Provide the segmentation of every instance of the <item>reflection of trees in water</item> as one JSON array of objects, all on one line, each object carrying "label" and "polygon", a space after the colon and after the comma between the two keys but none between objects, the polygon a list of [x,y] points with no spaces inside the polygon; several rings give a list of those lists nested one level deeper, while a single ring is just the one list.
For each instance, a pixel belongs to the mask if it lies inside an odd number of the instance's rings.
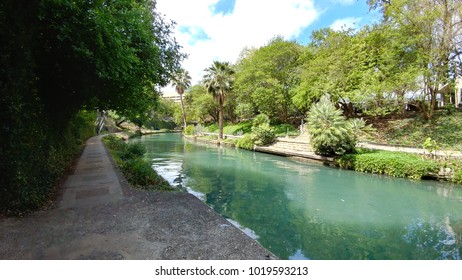
[{"label": "reflection of trees in water", "polygon": [[206,203],[223,216],[236,221],[243,227],[251,228],[259,238],[260,243],[283,259],[295,254],[300,245],[300,235],[296,233],[296,227],[293,223],[295,216],[287,207],[288,201],[284,191],[284,185],[278,174],[261,174],[262,163],[255,162],[252,156],[242,154],[242,151],[237,151],[226,149],[220,149],[214,152],[213,158],[208,157],[205,162],[197,164],[198,157],[185,157],[184,172],[189,179],[188,184],[191,189],[205,194]]},{"label": "reflection of trees in water", "polygon": [[[176,165],[175,182],[203,194],[203,200],[217,212],[254,231],[260,243],[283,259],[293,256],[299,258],[308,257],[314,259],[460,259],[462,224],[459,216],[449,216],[439,221],[415,220],[415,215],[425,215],[429,209],[435,209],[434,216],[439,217],[449,209],[460,209],[460,190],[422,185],[418,182],[384,179],[383,177],[370,175],[358,176],[354,173],[333,169],[325,169],[316,165],[310,167],[306,164],[280,160],[246,151],[203,146],[187,143],[162,141],[147,147],[150,152],[164,155],[166,160],[182,162]],[[436,194],[450,199],[439,199]],[[174,153],[182,153],[170,157]]]},{"label": "reflection of trees in water", "polygon": [[460,230],[460,225],[455,228],[451,225],[450,217],[446,216],[443,221],[425,221],[421,219],[417,219],[411,224],[406,227],[407,231],[403,238],[406,243],[414,245],[415,249],[414,253],[416,259],[461,259],[461,236],[462,232],[456,232],[456,230]]}]

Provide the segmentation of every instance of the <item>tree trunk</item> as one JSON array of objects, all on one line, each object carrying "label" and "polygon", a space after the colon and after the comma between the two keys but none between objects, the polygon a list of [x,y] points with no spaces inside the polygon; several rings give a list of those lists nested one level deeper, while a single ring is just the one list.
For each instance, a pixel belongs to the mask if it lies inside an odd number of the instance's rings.
[{"label": "tree trunk", "polygon": [[182,94],[180,94],[181,107],[182,111],[183,120],[184,124],[184,128],[186,128],[187,125],[185,112],[184,108],[184,104],[182,96]]},{"label": "tree trunk", "polygon": [[221,94],[218,99],[219,105],[219,135],[218,139],[220,142],[223,138],[223,97]]}]

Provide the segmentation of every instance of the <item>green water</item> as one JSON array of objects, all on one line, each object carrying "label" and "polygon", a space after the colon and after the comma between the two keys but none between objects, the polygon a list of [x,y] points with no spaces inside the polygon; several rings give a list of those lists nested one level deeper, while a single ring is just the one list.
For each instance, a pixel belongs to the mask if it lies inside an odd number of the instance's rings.
[{"label": "green water", "polygon": [[282,259],[460,259],[462,236],[462,189],[453,185],[431,181],[416,182],[407,180],[334,169],[314,163],[301,163],[282,157],[234,149],[203,145],[183,141],[180,134],[163,134],[135,139],[146,146],[153,167],[173,185],[184,189],[200,198],[217,212],[228,219],[261,244]]}]

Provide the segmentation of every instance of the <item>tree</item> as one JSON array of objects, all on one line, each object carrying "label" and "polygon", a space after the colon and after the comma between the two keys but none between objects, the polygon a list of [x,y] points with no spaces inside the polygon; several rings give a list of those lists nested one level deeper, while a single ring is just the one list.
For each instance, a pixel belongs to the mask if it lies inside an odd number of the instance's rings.
[{"label": "tree", "polygon": [[184,126],[185,127],[187,126],[185,110],[184,108],[183,95],[186,89],[188,89],[191,85],[191,78],[188,71],[186,71],[182,69],[176,73],[173,79],[172,83],[175,88],[176,92],[180,95],[181,106],[183,118]]},{"label": "tree", "polygon": [[218,117],[219,113],[218,107],[218,103],[216,99],[214,99],[212,95],[208,94],[206,87],[202,84],[198,84],[191,87],[188,91],[185,96],[186,109],[188,113],[190,120],[198,121],[203,124],[211,120],[214,122],[218,122]]},{"label": "tree", "polygon": [[443,89],[450,88],[456,76],[461,74],[460,66],[462,53],[462,20],[461,16],[462,2],[458,0],[399,0],[387,1],[369,0],[370,8],[380,8],[384,15],[383,23],[388,24],[398,31],[396,38],[404,48],[412,50],[416,53],[415,65],[419,72],[421,86],[420,99],[415,103],[426,120],[432,119],[437,100],[439,94],[444,94]]},{"label": "tree", "polygon": [[82,109],[114,110],[124,116],[146,111],[157,101],[159,87],[167,85],[172,74],[177,70],[184,55],[180,53],[180,47],[172,36],[173,23],[168,22],[156,12],[154,0],[89,1],[85,0],[50,0],[24,1],[2,0],[0,4],[0,82],[0,126],[2,137],[0,144],[0,156],[3,160],[0,164],[0,210],[7,208],[36,208],[47,199],[56,180],[62,173],[76,143],[73,121]]},{"label": "tree", "polygon": [[205,73],[203,82],[209,93],[211,93],[218,102],[219,108],[219,140],[223,140],[223,112],[224,114],[223,106],[225,99],[226,95],[231,91],[233,85],[234,77],[234,71],[231,66],[228,62],[224,62],[214,61],[211,67],[205,69],[206,75]]},{"label": "tree", "polygon": [[[273,118],[277,118],[284,123],[291,117],[295,116],[299,113],[292,101],[292,89],[298,82],[298,72],[299,58],[302,53],[303,49],[297,42],[287,41],[280,37],[276,37],[266,45],[258,49],[248,49],[244,50],[236,66],[237,70],[235,87],[240,104],[251,104],[255,109],[256,113],[263,113]],[[238,108],[243,108],[242,105]]]},{"label": "tree", "polygon": [[367,66],[364,62],[366,54],[362,42],[358,41],[352,30],[336,31],[328,28],[319,30],[313,32],[312,37],[312,41],[307,47],[304,54],[301,57],[302,65],[300,68],[300,84],[293,89],[294,94],[293,101],[301,110],[306,111],[325,94],[329,94],[334,102],[340,105],[347,116],[353,115],[353,103],[362,101],[363,95],[360,89],[362,74]]}]

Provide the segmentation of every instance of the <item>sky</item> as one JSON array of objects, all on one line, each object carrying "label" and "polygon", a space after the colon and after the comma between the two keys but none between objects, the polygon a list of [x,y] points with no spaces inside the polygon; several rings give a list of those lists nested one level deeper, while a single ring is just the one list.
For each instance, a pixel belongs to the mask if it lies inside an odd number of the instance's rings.
[{"label": "sky", "polygon": [[[157,11],[166,18],[175,22],[174,36],[182,48],[182,52],[188,54],[188,58],[183,61],[182,67],[189,72],[192,78],[192,84],[199,83],[204,74],[203,70],[211,65],[214,60],[235,63],[244,48],[259,47],[266,45],[274,36],[281,36],[288,40],[294,40],[303,45],[309,42],[312,31],[322,28],[329,27],[338,30],[345,28],[359,28],[378,20],[378,13],[370,12],[366,0],[157,0]],[[170,87],[162,89],[165,92],[174,90]]]}]

